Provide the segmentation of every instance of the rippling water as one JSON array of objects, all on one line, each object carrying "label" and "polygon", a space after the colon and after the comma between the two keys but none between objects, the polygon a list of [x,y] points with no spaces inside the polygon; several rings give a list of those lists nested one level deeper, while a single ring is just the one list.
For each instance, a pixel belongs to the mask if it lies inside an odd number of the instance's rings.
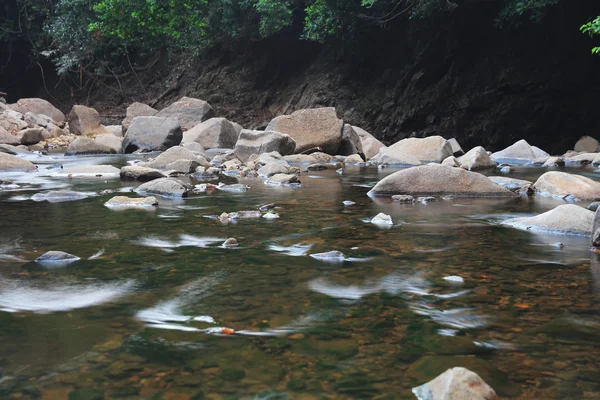
[{"label": "rippling water", "polygon": [[[113,179],[65,179],[53,174],[56,162],[69,166],[104,163],[123,166],[130,157],[64,157],[34,159],[43,162],[38,175],[12,174],[15,184],[0,190],[0,398],[94,399],[98,398],[165,399],[231,399],[414,398],[410,390],[454,366],[464,366],[480,374],[503,398],[550,399],[600,398],[600,319],[599,315],[600,267],[585,238],[532,234],[497,225],[504,219],[547,211],[561,203],[553,199],[459,199],[407,205],[365,196],[374,183],[393,170],[347,168],[341,176],[330,170],[303,177],[303,188],[268,187],[259,180],[242,180],[251,190],[241,193],[219,191],[199,194],[184,200],[161,200],[157,211],[113,211],[102,205],[114,194],[101,194],[105,189],[128,193],[132,185]],[[280,204],[279,219],[257,219],[225,224],[214,218],[222,212],[251,210],[272,202]],[[33,195],[59,189],[82,191],[90,196],[81,200],[55,203],[31,201]],[[33,261],[47,250],[65,251],[82,258],[78,261],[58,266],[41,265]],[[380,211],[392,216],[395,225],[386,228],[369,223]],[[533,180],[545,171],[518,167],[514,177]],[[335,250],[344,254],[334,260],[310,256]],[[220,245],[231,236],[240,244],[230,249]],[[592,171],[576,171],[596,178]]]}]

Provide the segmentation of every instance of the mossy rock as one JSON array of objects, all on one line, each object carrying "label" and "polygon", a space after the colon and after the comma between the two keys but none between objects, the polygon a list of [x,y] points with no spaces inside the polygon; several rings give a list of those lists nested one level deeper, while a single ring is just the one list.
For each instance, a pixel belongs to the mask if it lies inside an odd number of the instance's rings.
[{"label": "mossy rock", "polygon": [[485,360],[470,356],[424,356],[412,364],[410,366],[405,373],[405,377],[413,381],[414,386],[418,386],[430,381],[447,370],[454,367],[463,367],[476,373],[501,396],[506,397],[514,397],[520,395],[520,388],[518,384],[509,381],[507,375]]},{"label": "mossy rock", "polygon": [[105,396],[104,395],[104,391],[95,389],[86,388],[84,389],[79,389],[69,392],[68,396],[68,400],[104,400]]}]

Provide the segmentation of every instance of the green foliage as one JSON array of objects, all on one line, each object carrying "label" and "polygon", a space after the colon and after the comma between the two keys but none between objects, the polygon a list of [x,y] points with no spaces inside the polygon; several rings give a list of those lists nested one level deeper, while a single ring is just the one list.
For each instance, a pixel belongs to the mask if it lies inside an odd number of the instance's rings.
[{"label": "green foliage", "polygon": [[[596,36],[600,36],[600,15],[593,20],[585,24],[580,27],[580,31],[583,33],[587,33],[588,34],[592,37]],[[592,54],[600,55],[600,47],[595,47],[591,49]]]},{"label": "green foliage", "polygon": [[497,25],[501,26],[505,24],[521,24],[525,20],[536,23],[540,23],[541,22],[548,7],[556,5],[560,0],[506,0],[506,5],[500,13],[496,21]]},{"label": "green foliage", "polygon": [[272,35],[291,24],[292,14],[291,4],[286,1],[272,0],[258,0],[254,6],[260,17],[259,30],[261,37],[267,37]]}]

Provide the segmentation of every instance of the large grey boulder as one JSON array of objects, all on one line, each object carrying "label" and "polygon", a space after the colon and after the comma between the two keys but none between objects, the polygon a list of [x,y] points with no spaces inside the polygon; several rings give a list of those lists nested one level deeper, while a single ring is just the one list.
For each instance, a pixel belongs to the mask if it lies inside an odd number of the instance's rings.
[{"label": "large grey boulder", "polygon": [[519,161],[521,162],[532,161],[539,157],[548,156],[548,154],[544,152],[537,148],[532,147],[528,142],[522,139],[518,141],[512,145],[500,151],[496,152],[491,155],[491,159],[498,161]]},{"label": "large grey boulder", "polygon": [[234,149],[234,153],[237,158],[244,162],[248,161],[251,155],[257,155],[265,153],[269,153],[274,151],[278,153],[282,156],[293,154],[296,147],[296,142],[288,135],[273,131],[241,130],[240,134]]},{"label": "large grey boulder", "polygon": [[142,182],[147,182],[152,180],[167,177],[164,173],[159,170],[151,168],[135,165],[132,166],[126,166],[122,167],[120,171],[120,175],[121,179],[126,180],[136,180]]},{"label": "large grey boulder", "polygon": [[342,135],[342,139],[338,153],[339,155],[348,156],[356,154],[364,155],[364,152],[360,136],[352,126],[348,124],[344,124]]},{"label": "large grey boulder", "polygon": [[195,154],[183,147],[179,146],[175,146],[170,148],[161,154],[156,157],[155,159],[141,165],[149,168],[160,169],[167,169],[168,165],[180,161],[193,161],[198,163],[198,165],[207,166],[209,165],[208,161],[202,157]]},{"label": "large grey boulder", "polygon": [[454,367],[446,371],[434,379],[418,387],[413,388],[412,390],[418,400],[494,400],[498,399],[496,392],[477,374],[463,367]]},{"label": "large grey boulder", "polygon": [[22,119],[23,115],[15,111],[11,110],[6,110],[0,114],[0,127],[13,134],[27,128],[29,124]]},{"label": "large grey boulder", "polygon": [[166,197],[186,197],[188,194],[189,188],[178,180],[171,178],[161,178],[144,183],[134,190],[137,192],[145,194],[151,194]]},{"label": "large grey boulder", "polygon": [[42,114],[37,114],[30,112],[24,113],[23,119],[31,128],[40,127],[49,129],[56,126],[54,121],[52,118]]},{"label": "large grey boulder", "polygon": [[534,217],[523,217],[511,219],[502,222],[501,224],[519,229],[537,232],[555,234],[591,236],[594,222],[594,212],[573,204],[564,204],[557,207],[549,211]]},{"label": "large grey boulder", "polygon": [[368,194],[370,196],[388,196],[400,194],[413,195],[453,195],[459,197],[516,197],[516,194],[494,183],[488,178],[481,174],[461,169],[438,165],[423,165],[396,172],[380,180]]},{"label": "large grey boulder", "polygon": [[285,115],[279,116],[270,121],[265,131],[274,131],[289,135],[296,143],[295,153],[300,153],[313,148],[320,148],[323,152],[334,155],[338,152],[342,139],[343,121],[337,117],[335,108],[331,107],[324,108],[306,109],[296,111],[289,115]]},{"label": "large grey boulder", "polygon": [[356,126],[351,126],[358,135],[361,141],[362,149],[366,160],[370,159],[377,155],[379,151],[382,147],[385,147],[383,143],[381,142],[368,132],[361,128]]},{"label": "large grey boulder", "polygon": [[271,162],[266,164],[259,168],[257,172],[260,177],[270,177],[274,175],[281,174],[290,174],[292,166],[291,167],[278,163]]},{"label": "large grey boulder", "polygon": [[92,139],[87,137],[78,137],[68,146],[65,152],[66,156],[76,155],[105,154],[116,154],[117,152],[114,148],[98,143]]},{"label": "large grey boulder", "polygon": [[201,144],[204,149],[221,148],[233,148],[238,140],[238,134],[231,122],[224,118],[211,118],[199,124],[198,124],[183,134],[182,144],[194,142]]},{"label": "large grey boulder", "polygon": [[83,106],[84,105],[74,105],[71,110],[68,117],[69,129],[72,134],[86,136],[94,136],[99,134],[110,133],[100,122],[100,115],[95,109]]},{"label": "large grey boulder", "polygon": [[132,153],[138,150],[145,151],[163,151],[171,147],[179,145],[182,139],[182,128],[176,118],[167,118],[151,116],[149,117],[137,117],[133,118],[132,122],[124,137],[122,144],[123,153]]},{"label": "large grey boulder", "polygon": [[201,123],[215,116],[215,113],[212,107],[208,102],[198,99],[187,97],[182,97],[181,99],[173,103],[169,106],[163,109],[156,114],[157,117],[170,117],[177,118],[183,130],[188,130]]},{"label": "large grey boulder", "polygon": [[14,110],[23,114],[30,112],[37,114],[41,114],[49,117],[53,120],[55,124],[62,125],[65,121],[65,115],[59,110],[46,100],[38,98],[24,98],[17,101],[18,102],[9,106]]},{"label": "large grey boulder", "polygon": [[600,142],[594,138],[589,136],[582,136],[577,142],[574,147],[575,152],[595,153],[600,151]]},{"label": "large grey boulder", "polygon": [[97,144],[108,147],[114,149],[116,153],[122,153],[122,138],[118,137],[111,133],[109,134],[101,134],[95,137],[95,141]]},{"label": "large grey boulder", "polygon": [[477,146],[469,151],[464,155],[458,158],[461,167],[470,170],[474,170],[481,169],[492,168],[496,166],[496,162],[491,159],[488,154],[486,150],[481,146]]},{"label": "large grey boulder", "polygon": [[268,178],[264,183],[271,186],[286,186],[290,185],[295,186],[302,184],[298,176],[294,174],[275,174]]},{"label": "large grey boulder", "polygon": [[583,176],[556,171],[545,172],[534,184],[533,187],[537,194],[567,199],[572,201],[583,200],[595,201],[600,199],[600,183]]},{"label": "large grey boulder", "polygon": [[386,157],[390,159],[394,159],[407,161],[406,164],[419,165],[410,160],[417,160],[421,163],[440,163],[448,157],[454,155],[451,146],[442,136],[432,136],[425,138],[410,138],[404,139],[386,148],[381,148],[378,163],[385,163]]},{"label": "large grey boulder", "polygon": [[13,155],[0,152],[0,171],[5,172],[10,172],[25,171],[27,172],[36,171],[35,165],[28,161]]},{"label": "large grey boulder", "polygon": [[125,132],[128,130],[132,120],[136,117],[143,116],[155,116],[159,111],[145,104],[137,102],[133,102],[127,109],[126,112],[126,116],[121,123],[123,131]]},{"label": "large grey boulder", "polygon": [[19,138],[11,134],[5,129],[1,127],[0,128],[0,144],[6,144],[15,146],[20,144],[20,142]]},{"label": "large grey boulder", "polygon": [[595,212],[593,221],[592,236],[592,247],[597,248],[595,249],[600,249],[600,207],[598,207]]},{"label": "large grey boulder", "polygon": [[41,129],[37,128],[27,128],[17,133],[17,137],[21,139],[20,140],[21,144],[26,145],[33,145],[38,143],[44,140],[44,137]]}]

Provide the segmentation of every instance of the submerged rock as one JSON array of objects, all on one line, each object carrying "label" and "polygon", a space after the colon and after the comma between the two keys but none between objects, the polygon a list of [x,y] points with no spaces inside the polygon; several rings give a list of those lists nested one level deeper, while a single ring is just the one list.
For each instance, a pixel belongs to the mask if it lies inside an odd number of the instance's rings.
[{"label": "submerged rock", "polygon": [[265,181],[264,183],[268,185],[275,186],[299,185],[301,184],[300,180],[297,175],[287,174],[275,174]]},{"label": "submerged rock", "polygon": [[529,181],[499,176],[489,176],[489,179],[496,184],[505,188],[512,191],[520,189],[533,183]]},{"label": "submerged rock", "polygon": [[132,198],[125,196],[115,196],[103,204],[108,208],[115,209],[151,209],[159,204],[156,198],[152,196],[140,198]]},{"label": "submerged rock", "polygon": [[235,247],[238,246],[238,241],[234,238],[229,238],[223,242],[221,246],[227,248]]},{"label": "submerged rock", "polygon": [[582,207],[571,204],[557,206],[557,207],[549,211],[534,217],[523,217],[511,219],[502,222],[501,224],[519,229],[545,233],[568,235],[576,235],[591,236],[594,220],[594,213]]},{"label": "submerged rock", "polygon": [[431,381],[412,389],[418,400],[496,400],[498,397],[494,390],[477,374],[465,368],[460,367],[456,367],[448,370]]},{"label": "submerged rock", "polygon": [[179,181],[175,179],[171,178],[160,178],[143,184],[139,186],[135,191],[139,193],[153,194],[165,197],[186,197],[189,191],[188,187],[183,184]]},{"label": "submerged rock", "polygon": [[424,165],[396,172],[379,181],[367,195],[372,196],[386,196],[398,194],[417,195],[445,195],[449,194],[459,197],[516,197],[516,194],[494,183],[488,178],[478,173],[439,165]]},{"label": "submerged rock", "polygon": [[51,264],[62,264],[74,262],[80,260],[80,257],[64,252],[60,251],[48,251],[36,259],[35,261],[42,264],[46,263]]},{"label": "submerged rock", "polygon": [[90,195],[86,193],[72,191],[62,190],[57,191],[51,191],[44,193],[37,193],[31,197],[31,200],[36,201],[47,201],[52,203],[59,202],[63,202],[81,200],[90,197]]},{"label": "submerged rock", "polygon": [[561,198],[573,201],[584,200],[594,201],[600,199],[600,183],[586,177],[557,171],[545,172],[534,184],[533,187],[537,194]]},{"label": "submerged rock", "polygon": [[370,221],[372,224],[389,226],[393,225],[392,217],[388,215],[383,213],[379,213]]},{"label": "submerged rock", "polygon": [[413,196],[409,195],[394,195],[391,197],[392,201],[399,203],[409,203],[411,204],[415,202],[415,200]]},{"label": "submerged rock", "polygon": [[321,260],[326,261],[343,261],[345,260],[345,256],[342,252],[333,250],[335,251],[330,251],[322,253],[310,254],[310,257]]},{"label": "submerged rock", "polygon": [[297,110],[290,115],[284,115],[274,118],[268,125],[265,130],[279,132],[290,136],[296,143],[295,152],[300,153],[314,148],[318,148],[322,151],[329,154],[337,154],[342,140],[343,121],[337,117],[335,108],[331,107],[321,108]]}]

